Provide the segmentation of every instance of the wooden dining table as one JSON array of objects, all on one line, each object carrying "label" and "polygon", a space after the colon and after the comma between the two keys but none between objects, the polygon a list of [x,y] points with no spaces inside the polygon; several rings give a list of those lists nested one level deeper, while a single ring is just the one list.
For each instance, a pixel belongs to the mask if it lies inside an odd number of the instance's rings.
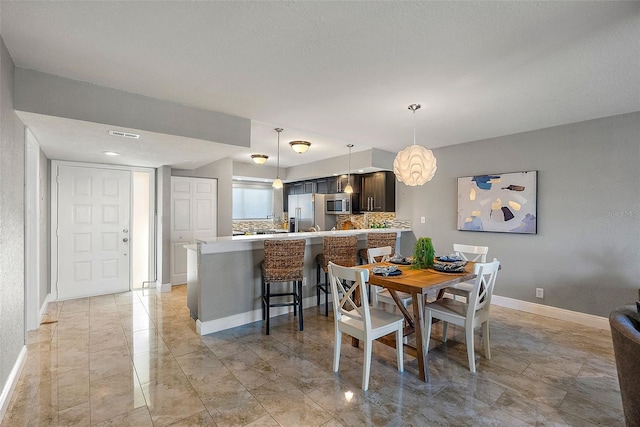
[{"label": "wooden dining table", "polygon": [[[389,266],[394,264],[386,262],[380,263],[363,265],[362,267],[370,270],[369,280],[370,284],[387,288],[405,319],[404,336],[415,333],[415,347],[404,343],[404,352],[417,358],[419,379],[425,382],[429,380],[427,361],[427,353],[429,343],[425,342],[424,326],[424,300],[427,293],[434,291],[440,291],[456,283],[470,281],[475,279],[474,268],[474,263],[470,262],[466,265],[464,273],[451,273],[439,272],[432,269],[412,269],[411,266],[397,265],[403,274],[396,276],[384,276],[373,274],[372,268],[382,266]],[[397,292],[411,293],[413,302],[413,315],[408,311],[401,302]],[[387,336],[378,340],[395,348],[396,342],[394,337]],[[359,344],[357,338],[352,343],[355,347]],[[440,297],[443,292],[439,292]]]}]

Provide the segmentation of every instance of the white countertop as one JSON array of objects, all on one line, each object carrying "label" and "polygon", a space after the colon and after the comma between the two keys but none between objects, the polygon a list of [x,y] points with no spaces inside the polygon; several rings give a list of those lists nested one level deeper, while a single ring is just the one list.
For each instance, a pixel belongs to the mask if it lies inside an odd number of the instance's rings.
[{"label": "white countertop", "polygon": [[378,229],[362,229],[310,232],[263,234],[216,237],[197,239],[202,254],[213,253],[230,252],[263,248],[263,241],[267,239],[303,239],[307,240],[307,244],[314,244],[320,242],[322,237],[326,236],[341,235],[351,235],[364,236],[369,233],[387,233],[392,232],[399,233],[412,231],[412,228],[380,228]]}]

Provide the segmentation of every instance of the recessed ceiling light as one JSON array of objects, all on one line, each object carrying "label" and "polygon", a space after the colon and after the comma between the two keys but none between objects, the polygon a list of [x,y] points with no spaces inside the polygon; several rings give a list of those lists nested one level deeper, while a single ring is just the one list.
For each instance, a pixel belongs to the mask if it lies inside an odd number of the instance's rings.
[{"label": "recessed ceiling light", "polygon": [[120,155],[120,153],[111,151],[103,151],[102,153],[109,156],[116,156]]},{"label": "recessed ceiling light", "polygon": [[363,173],[364,171],[364,169],[359,169],[358,171],[359,173]]}]

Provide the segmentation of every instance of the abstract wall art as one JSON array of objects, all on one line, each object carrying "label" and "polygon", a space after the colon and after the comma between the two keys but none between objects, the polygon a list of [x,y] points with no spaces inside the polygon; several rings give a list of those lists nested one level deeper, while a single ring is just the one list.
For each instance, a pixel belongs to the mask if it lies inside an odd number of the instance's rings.
[{"label": "abstract wall art", "polygon": [[523,172],[481,175],[458,178],[458,205],[457,226],[458,230],[531,234],[537,234],[537,171],[527,171]]}]

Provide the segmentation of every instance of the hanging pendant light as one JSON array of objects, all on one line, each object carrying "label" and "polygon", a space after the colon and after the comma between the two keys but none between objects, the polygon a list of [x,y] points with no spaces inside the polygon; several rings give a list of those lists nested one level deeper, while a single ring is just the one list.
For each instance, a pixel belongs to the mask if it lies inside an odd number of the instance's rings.
[{"label": "hanging pendant light", "polygon": [[343,192],[349,194],[353,193],[353,187],[351,186],[350,179],[350,174],[351,154],[351,150],[353,146],[353,144],[348,144],[347,146],[349,149],[348,168],[348,179],[347,184]]},{"label": "hanging pendant light", "polygon": [[407,108],[413,111],[414,115],[414,144],[398,152],[393,164],[394,166],[394,172],[398,180],[409,186],[418,186],[424,184],[432,179],[437,169],[436,163],[436,159],[432,151],[422,146],[416,144],[415,113],[417,109],[421,108],[421,104],[412,104]]},{"label": "hanging pendant light", "polygon": [[276,131],[278,135],[277,144],[277,171],[276,178],[273,182],[272,187],[275,189],[279,189],[283,188],[283,184],[280,178],[279,177],[279,147],[280,133],[284,130],[281,128],[275,128],[274,130]]}]

